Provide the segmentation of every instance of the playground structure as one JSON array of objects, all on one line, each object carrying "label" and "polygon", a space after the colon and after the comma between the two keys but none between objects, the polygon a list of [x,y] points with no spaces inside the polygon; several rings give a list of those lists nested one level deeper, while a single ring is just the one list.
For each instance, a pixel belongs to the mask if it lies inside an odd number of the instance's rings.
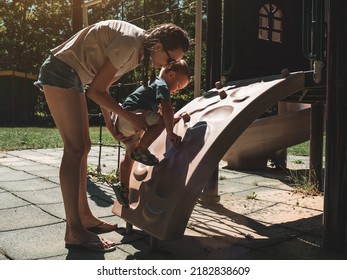
[{"label": "playground structure", "polygon": [[0,97],[1,101],[0,110],[0,125],[21,125],[34,122],[35,120],[36,105],[38,99],[39,91],[33,84],[37,77],[34,75],[12,70],[0,70]]},{"label": "playground structure", "polygon": [[[232,0],[223,2],[219,1],[212,3],[208,2],[208,18],[223,18],[223,23],[213,20],[208,23],[207,31],[212,35],[207,37],[207,67],[214,70],[207,72],[207,86],[212,87],[215,81],[220,80],[223,84],[232,83],[236,80],[250,79],[273,74],[285,68],[292,72],[297,71],[306,71],[305,86],[301,91],[286,98],[276,105],[278,109],[278,114],[282,114],[281,107],[311,106],[311,116],[306,115],[304,123],[310,122],[308,130],[302,132],[307,136],[305,140],[310,140],[310,167],[313,171],[308,174],[317,174],[309,180],[323,190],[322,159],[324,124],[324,108],[326,93],[324,42],[324,6],[321,0],[307,1],[285,1],[281,0],[273,1],[236,1]],[[260,127],[263,122],[267,128],[271,122],[278,128],[277,120],[281,120],[284,127],[290,124],[293,120],[275,115],[271,119],[256,121],[257,125],[253,124],[248,128],[254,132],[252,133],[246,131],[242,138],[231,147],[224,159],[229,162],[230,167],[245,170],[266,168],[267,159],[275,162],[276,166],[286,167],[286,147],[300,143],[303,137],[291,136],[293,141],[286,143],[288,134],[296,132],[282,130],[283,134],[276,136],[284,149],[276,150],[270,134],[266,135],[266,129],[259,129],[260,134],[254,135],[255,127]],[[250,139],[244,139],[245,135],[259,138],[258,142],[254,142],[252,147],[253,153],[247,152],[239,145],[242,140],[251,141]],[[212,186],[205,192],[215,195],[219,191]],[[260,152],[265,142],[269,150]],[[231,159],[231,155],[236,157]],[[216,172],[215,177],[219,176]]]},{"label": "playground structure", "polygon": [[[317,171],[321,170],[323,123],[325,97],[327,96],[326,155],[326,166],[324,182],[325,199],[323,229],[323,244],[326,249],[338,251],[345,250],[346,246],[346,207],[347,199],[345,170],[347,161],[344,156],[347,146],[346,128],[341,121],[347,118],[345,86],[342,82],[336,88],[335,81],[346,81],[345,52],[347,33],[344,15],[347,10],[347,2],[343,0],[307,0],[285,1],[281,0],[263,1],[231,1],[224,1],[224,9],[222,9],[222,1],[207,1],[208,20],[207,33],[207,62],[206,89],[212,88],[215,81],[221,80],[227,82],[237,79],[244,79],[273,74],[286,67],[291,71],[307,71],[312,70],[312,65],[325,65],[324,69],[313,72],[305,82],[298,94],[287,95],[286,101],[311,104],[311,129],[310,133],[311,147],[310,163]],[[114,212],[128,220],[130,210],[121,209],[115,203]],[[136,209],[141,209],[140,205],[144,205],[144,200],[139,197]],[[222,22],[215,19],[222,18],[222,10],[224,11],[223,30],[227,33],[222,34]],[[73,19],[74,29],[80,29],[79,22]],[[188,213],[183,213],[182,220],[186,219],[190,212],[186,209]],[[148,183],[141,190],[150,190]],[[171,236],[154,235],[165,239]],[[301,41],[303,43],[304,57],[301,51]],[[220,44],[223,36],[223,48]],[[151,176],[145,172],[141,175]],[[206,181],[208,176],[203,174]],[[270,12],[267,17],[265,11]],[[81,2],[76,0],[73,4]],[[74,11],[79,9],[76,5]],[[146,230],[148,226],[141,227]],[[136,193],[136,187],[132,193]],[[216,163],[215,157],[212,162]]]},{"label": "playground structure", "polygon": [[[181,148],[175,152],[165,140],[165,136],[161,136],[151,148],[156,155],[165,155],[158,167],[150,168],[138,164],[133,167],[130,193],[131,208],[123,208],[115,201],[113,212],[127,221],[128,225],[133,224],[159,239],[166,240],[181,238],[194,205],[201,193],[216,195],[219,189],[215,187],[218,175],[215,171],[218,162],[228,150],[228,145],[237,144],[236,140],[245,130],[246,136],[252,128],[259,127],[262,133],[256,133],[262,140],[255,145],[249,159],[244,167],[250,168],[249,162],[256,163],[254,168],[264,167],[271,154],[277,154],[284,148],[311,139],[311,154],[313,161],[309,164],[318,172],[319,184],[322,165],[322,148],[325,90],[322,43],[322,16],[323,6],[317,9],[321,1],[317,1],[312,5],[304,5],[304,21],[311,26],[307,28],[298,24],[299,20],[288,14],[302,14],[301,1],[288,2],[279,0],[266,3],[259,1],[224,1],[224,29],[218,21],[211,20],[208,25],[208,32],[214,35],[208,36],[207,49],[207,69],[213,69],[207,73],[207,88],[212,88],[212,84],[220,79],[223,89],[218,90],[220,101],[208,101],[205,96],[194,100],[178,113],[189,111],[196,117],[185,119],[189,126],[184,129],[181,122],[177,125],[176,132],[182,135],[184,140]],[[311,104],[312,109],[271,117],[277,120],[255,120],[270,106],[274,106],[278,101]],[[253,90],[268,78],[255,78],[259,76],[272,74],[287,66],[291,70],[300,72],[291,75],[272,88]],[[278,135],[277,147],[274,141],[264,140],[264,124],[270,124],[270,130],[274,128],[273,123],[279,123],[284,129]],[[208,18],[221,18],[221,2],[208,1]],[[302,125],[301,135],[284,140],[301,119]],[[305,29],[303,41],[305,53],[301,53],[300,29]],[[259,153],[260,147],[267,142],[268,150]],[[273,160],[285,164],[286,159],[282,156]],[[293,82],[291,78],[300,76],[300,82]],[[223,48],[218,37],[223,37]],[[237,94],[242,87],[242,95]],[[312,22],[317,24],[312,28]],[[223,57],[220,67],[220,57]],[[182,147],[187,151],[181,152]],[[237,78],[240,82],[233,82]],[[210,102],[209,106],[203,105]]]},{"label": "playground structure", "polygon": [[290,104],[289,111],[285,112],[281,112],[277,115],[264,118],[260,118],[256,120],[242,133],[225,154],[222,159],[227,162],[227,167],[231,169],[240,170],[258,170],[265,169],[268,165],[268,161],[277,168],[281,168],[285,169],[287,166],[285,148],[293,146],[302,143],[310,139],[310,124],[311,110],[310,105],[300,104]]},{"label": "playground structure", "polygon": [[226,86],[220,89],[214,88],[201,97],[196,98],[176,113],[182,116],[181,121],[174,127],[174,132],[182,137],[183,141],[180,147],[176,150],[166,139],[166,131],[149,147],[151,152],[159,156],[160,162],[157,166],[151,167],[138,163],[134,164],[130,180],[130,208],[122,207],[116,200],[112,212],[125,220],[129,223],[142,229],[151,235],[161,240],[168,240],[177,239],[182,237],[191,213],[200,193],[213,173],[215,168],[228,148],[249,125],[267,108],[282,99],[302,89],[305,83],[305,72],[290,74],[287,78],[280,75],[265,77],[246,85],[245,84]]},{"label": "playground structure", "polygon": [[[325,101],[325,93],[324,82],[321,78],[322,68],[318,67],[323,59],[322,48],[322,26],[318,26],[322,20],[318,11],[312,14],[313,6],[296,0],[291,2],[285,1],[236,1],[229,1],[224,4],[224,26],[220,33],[223,38],[222,53],[222,67],[211,65],[217,69],[221,68],[220,79],[225,83],[238,79],[248,79],[263,75],[267,75],[275,73],[281,69],[287,68],[291,71],[308,71],[312,70],[310,65],[314,60],[317,66],[311,76],[307,74],[305,85],[305,93],[294,95],[276,105],[278,114],[265,119],[256,120],[234,144],[223,158],[231,169],[247,170],[266,169],[268,159],[278,167],[286,168],[286,148],[311,139],[312,160],[315,162],[310,165],[319,177],[314,184],[321,185],[320,170],[322,169],[321,156],[314,157],[324,147],[315,144],[318,138],[323,138],[323,124],[318,124],[316,117],[313,121],[309,111],[293,113],[299,108],[313,107],[313,111],[316,112],[317,103],[320,109]],[[216,17],[221,13],[221,9],[211,9],[211,17]],[[301,118],[302,126],[299,131],[293,127]],[[313,26],[309,20],[312,16],[317,24]],[[323,108],[318,114],[324,115]],[[314,137],[311,128],[315,128]],[[213,81],[218,77],[209,78]],[[316,75],[319,79],[313,80]],[[308,35],[312,30],[312,36]],[[322,11],[323,7],[317,10]]]}]

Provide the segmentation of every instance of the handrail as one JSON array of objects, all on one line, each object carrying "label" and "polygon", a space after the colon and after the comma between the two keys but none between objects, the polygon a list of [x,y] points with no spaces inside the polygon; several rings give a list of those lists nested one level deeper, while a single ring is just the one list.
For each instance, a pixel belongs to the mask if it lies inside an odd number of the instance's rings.
[{"label": "handrail", "polygon": [[323,49],[324,31],[324,4],[323,0],[303,0],[303,8],[302,45],[302,49],[304,56],[308,59],[312,61],[316,60],[319,61],[323,61],[324,47]]}]

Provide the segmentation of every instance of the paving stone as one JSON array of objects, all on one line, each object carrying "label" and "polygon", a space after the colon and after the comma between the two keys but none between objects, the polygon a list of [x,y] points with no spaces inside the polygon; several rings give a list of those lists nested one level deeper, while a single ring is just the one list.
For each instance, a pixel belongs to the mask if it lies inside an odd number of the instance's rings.
[{"label": "paving stone", "polygon": [[0,210],[6,209],[9,208],[22,207],[20,206],[30,205],[30,202],[28,202],[8,192],[4,192],[0,193],[0,200],[1,202],[0,206]]},{"label": "paving stone", "polygon": [[6,168],[2,167],[2,169],[0,179],[0,183],[3,182],[15,182],[19,183],[22,181],[35,178],[35,176],[27,173],[23,171],[18,171],[16,170],[15,172],[9,168]]},{"label": "paving stone", "polygon": [[0,235],[7,231],[13,231],[15,230],[29,228],[61,222],[61,220],[50,215],[46,213],[37,207],[33,205],[24,206],[20,207],[4,209],[0,210]]},{"label": "paving stone", "polygon": [[[250,219],[253,219],[262,223],[271,224],[278,224],[285,225],[298,228],[299,226],[298,222],[294,223],[292,222],[297,221],[301,221],[300,226],[300,231],[305,229],[304,224],[310,224],[309,228],[313,225],[307,222],[312,218],[313,219],[318,216],[319,218],[322,214],[322,211],[313,210],[305,208],[299,207],[295,207],[288,208],[288,205],[280,203],[270,207],[251,213],[247,215]],[[303,223],[304,220],[307,223]]]},{"label": "paving stone", "polygon": [[0,165],[5,165],[11,163],[15,164],[16,163],[21,163],[22,161],[22,159],[14,155],[13,155],[6,153],[2,153],[4,152],[0,153]]},{"label": "paving stone", "polygon": [[53,177],[58,175],[59,171],[56,167],[52,167],[47,165],[40,165],[36,164],[27,167],[22,171],[24,171],[30,174],[38,177],[45,178]]},{"label": "paving stone", "polygon": [[66,219],[64,207],[63,202],[59,202],[61,203],[56,203],[44,204],[40,205],[40,208],[47,213],[62,220],[64,220]]},{"label": "paving stone", "polygon": [[63,201],[62,198],[61,190],[57,185],[56,187],[47,189],[38,190],[26,191],[18,192],[15,194],[27,201],[29,201],[33,204],[39,205],[42,204],[50,204],[59,203]]},{"label": "paving stone", "polygon": [[43,259],[60,255],[67,254],[67,251],[64,247],[64,242],[63,238],[65,229],[65,223],[58,223],[58,224],[39,226],[24,229],[5,232],[0,232],[0,238],[1,250],[6,253],[6,255],[15,260],[28,260]]},{"label": "paving stone", "polygon": [[36,163],[29,160],[24,160],[20,158],[16,157],[14,157],[10,159],[12,160],[6,160],[0,161],[1,166],[5,166],[11,168],[13,171],[13,169],[17,170],[26,171],[26,169],[31,168],[34,166],[38,166],[42,168],[42,166],[40,163]]},{"label": "paving stone", "polygon": [[[225,162],[219,162],[218,189],[221,203],[213,205],[196,204],[187,225],[183,238],[170,241],[158,241],[158,250],[151,251],[149,235],[134,226],[133,233],[126,233],[126,222],[111,212],[115,198],[113,191],[106,183],[88,181],[87,195],[91,210],[97,216],[109,222],[118,224],[118,230],[100,235],[118,244],[117,250],[106,254],[77,250],[68,250],[64,248],[65,216],[59,180],[59,168],[63,149],[44,149],[36,150],[0,152],[0,260],[14,259],[67,260],[173,260],[183,259],[248,260],[295,259],[347,259],[345,254],[327,254],[322,248],[322,236],[323,196],[312,196],[296,192],[289,184],[288,172],[269,168],[258,172],[247,172],[225,169]],[[114,147],[102,147],[101,156],[102,173],[108,173],[114,171],[118,163],[118,149]],[[99,164],[99,146],[93,146],[87,162],[95,167]],[[295,163],[295,158],[288,158],[288,165],[300,170],[304,165]],[[120,149],[122,156],[125,149]]]},{"label": "paving stone", "polygon": [[7,191],[14,192],[38,191],[39,190],[50,189],[59,187],[59,185],[43,178],[32,177],[29,179],[23,180],[19,182],[17,181],[4,182],[0,182],[0,188],[1,188]]}]

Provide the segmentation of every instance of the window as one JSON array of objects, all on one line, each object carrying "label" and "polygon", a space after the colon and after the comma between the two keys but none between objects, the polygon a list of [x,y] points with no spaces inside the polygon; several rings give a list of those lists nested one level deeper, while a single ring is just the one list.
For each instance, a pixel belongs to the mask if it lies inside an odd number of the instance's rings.
[{"label": "window", "polygon": [[258,38],[261,40],[271,41],[273,42],[282,43],[282,32],[283,18],[283,14],[281,10],[275,5],[270,3],[262,6],[259,11],[259,27]]}]

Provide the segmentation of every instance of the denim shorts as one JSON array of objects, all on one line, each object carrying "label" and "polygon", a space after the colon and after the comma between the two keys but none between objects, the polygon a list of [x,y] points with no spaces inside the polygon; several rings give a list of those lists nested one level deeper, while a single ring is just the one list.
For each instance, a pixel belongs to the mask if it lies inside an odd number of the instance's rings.
[{"label": "denim shorts", "polygon": [[44,62],[41,67],[39,73],[38,80],[33,84],[38,87],[42,90],[44,85],[54,86],[56,87],[68,89],[72,88],[81,91],[79,92],[84,92],[84,88],[82,83],[79,77],[74,69],[64,62],[55,57],[52,53]]}]

